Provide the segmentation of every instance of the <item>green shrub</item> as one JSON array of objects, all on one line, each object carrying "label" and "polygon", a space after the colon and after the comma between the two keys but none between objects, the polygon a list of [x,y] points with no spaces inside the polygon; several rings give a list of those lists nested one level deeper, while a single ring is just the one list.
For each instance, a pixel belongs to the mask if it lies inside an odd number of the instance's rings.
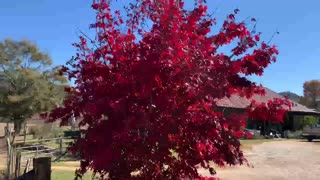
[{"label": "green shrub", "polygon": [[63,133],[64,129],[58,126],[55,126],[51,124],[42,124],[44,125],[34,126],[30,127],[29,129],[29,133],[33,135],[35,139],[36,138],[55,138],[63,135]]},{"label": "green shrub", "polygon": [[301,139],[302,137],[302,131],[294,131],[296,132],[289,131],[288,134],[288,138],[291,139]]},{"label": "green shrub", "polygon": [[302,128],[306,126],[310,126],[309,125],[313,126],[317,124],[318,120],[318,118],[314,116],[304,116],[303,120],[302,121],[302,125],[301,123],[302,127]]},{"label": "green shrub", "polygon": [[40,132],[41,128],[40,130],[39,126],[32,126],[30,127],[29,128],[29,134],[33,135],[35,137],[39,135],[41,131]]}]

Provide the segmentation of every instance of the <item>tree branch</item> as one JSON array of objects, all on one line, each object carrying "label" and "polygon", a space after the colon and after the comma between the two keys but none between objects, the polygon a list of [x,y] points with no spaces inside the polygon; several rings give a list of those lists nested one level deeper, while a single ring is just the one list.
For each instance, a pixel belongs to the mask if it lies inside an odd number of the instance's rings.
[{"label": "tree branch", "polygon": [[1,65],[2,71],[3,69],[4,74],[9,82],[13,87],[16,91],[17,89],[15,84],[9,75],[7,71],[3,66],[4,65]]},{"label": "tree branch", "polygon": [[267,44],[269,45],[276,34],[280,34],[279,33],[277,30],[276,32],[274,32]]}]

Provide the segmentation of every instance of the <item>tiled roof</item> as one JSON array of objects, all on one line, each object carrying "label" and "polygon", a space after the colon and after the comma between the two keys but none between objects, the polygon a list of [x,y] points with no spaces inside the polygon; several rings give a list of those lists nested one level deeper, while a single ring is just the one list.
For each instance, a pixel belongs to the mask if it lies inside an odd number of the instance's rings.
[{"label": "tiled roof", "polygon": [[[225,98],[218,100],[217,105],[221,107],[239,108],[243,109],[250,105],[251,101],[248,99],[244,97],[241,97],[237,95],[233,95],[229,98],[225,97]],[[255,95],[254,95],[253,99],[260,103],[265,102],[274,98],[283,98],[285,97],[267,88],[265,88],[265,92],[266,92],[265,96]],[[307,108],[307,107],[295,102],[291,101],[291,102],[295,103],[294,104],[290,111],[293,112],[300,112],[311,113],[320,114],[320,112],[316,111],[312,109]]]}]

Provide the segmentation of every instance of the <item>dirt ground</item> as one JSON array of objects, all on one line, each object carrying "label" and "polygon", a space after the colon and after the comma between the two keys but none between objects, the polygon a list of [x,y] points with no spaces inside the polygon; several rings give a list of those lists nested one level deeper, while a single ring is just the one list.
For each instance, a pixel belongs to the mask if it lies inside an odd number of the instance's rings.
[{"label": "dirt ground", "polygon": [[[250,168],[246,166],[237,167],[217,168],[217,176],[222,180],[236,180],[240,179],[249,180],[288,180],[286,179],[295,180],[320,180],[320,141],[316,142],[286,141],[272,141],[253,146],[251,150],[245,151],[246,156],[249,161],[255,168]],[[201,170],[199,171],[204,175],[208,175],[210,174]]]}]

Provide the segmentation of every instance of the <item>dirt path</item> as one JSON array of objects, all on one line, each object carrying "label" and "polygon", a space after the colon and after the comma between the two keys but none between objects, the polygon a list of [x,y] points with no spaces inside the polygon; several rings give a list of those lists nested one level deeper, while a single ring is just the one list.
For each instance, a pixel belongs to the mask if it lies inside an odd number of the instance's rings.
[{"label": "dirt path", "polygon": [[[250,163],[255,167],[251,168],[245,166],[237,167],[230,167],[221,169],[217,169],[218,177],[222,180],[235,180],[239,179],[254,180],[288,180],[286,179],[295,180],[320,180],[320,142],[308,143],[310,142],[288,141],[275,141],[273,142],[269,142],[254,146],[251,151],[247,151],[245,154]],[[206,172],[200,170],[203,175],[210,175]]]}]

